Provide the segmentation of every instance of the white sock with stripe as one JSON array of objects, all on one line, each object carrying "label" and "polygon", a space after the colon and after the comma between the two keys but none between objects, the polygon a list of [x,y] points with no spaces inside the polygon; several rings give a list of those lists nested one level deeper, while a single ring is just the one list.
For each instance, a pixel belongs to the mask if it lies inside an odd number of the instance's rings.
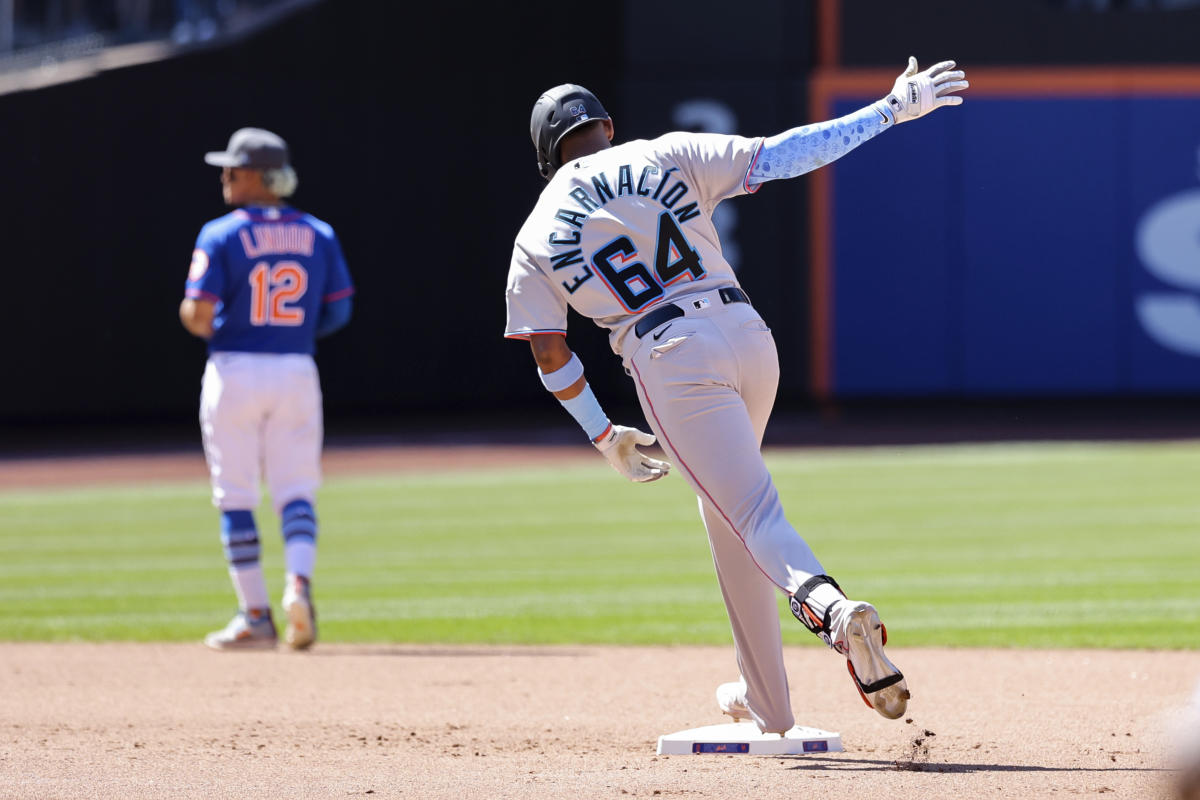
[{"label": "white sock with stripe", "polygon": [[261,565],[257,564],[253,566],[241,568],[230,567],[229,572],[238,600],[240,610],[247,611],[253,609],[266,609],[270,607],[270,603]]},{"label": "white sock with stripe", "polygon": [[307,578],[311,578],[315,567],[316,547],[313,541],[305,539],[293,539],[288,541],[285,546],[285,560],[287,573],[301,576]]}]

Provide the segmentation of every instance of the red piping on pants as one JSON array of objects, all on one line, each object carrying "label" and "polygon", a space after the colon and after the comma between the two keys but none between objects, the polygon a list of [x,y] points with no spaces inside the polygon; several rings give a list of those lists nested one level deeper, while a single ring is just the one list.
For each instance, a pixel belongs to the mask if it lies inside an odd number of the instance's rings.
[{"label": "red piping on pants", "polygon": [[637,378],[638,383],[654,418],[663,432],[663,437],[674,453],[682,468],[688,473],[704,495],[718,512],[742,543],[757,568],[772,584],[790,596],[785,587],[778,585],[758,563],[750,549],[746,544],[745,539],[725,513],[715,501],[680,456],[674,447],[657,413],[641,378],[640,372],[631,358],[630,365]]}]

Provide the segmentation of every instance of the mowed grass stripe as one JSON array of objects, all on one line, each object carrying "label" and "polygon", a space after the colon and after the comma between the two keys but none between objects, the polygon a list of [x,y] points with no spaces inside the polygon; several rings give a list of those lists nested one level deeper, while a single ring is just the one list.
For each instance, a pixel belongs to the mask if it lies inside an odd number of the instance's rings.
[{"label": "mowed grass stripe", "polygon": [[[792,522],[851,595],[879,606],[895,642],[913,645],[1194,648],[1200,641],[1200,499],[1200,442],[1128,444],[1069,443],[767,451],[767,459]],[[316,593],[324,641],[488,643],[726,643],[730,636],[694,496],[678,475],[648,486],[627,484],[600,460],[579,465],[331,477],[317,504],[322,526]],[[233,613],[233,597],[221,556],[216,515],[203,483],[0,492],[0,640],[197,640]],[[257,512],[269,585],[277,602],[283,584],[278,523],[266,502]],[[790,619],[780,598],[788,644],[820,644]]]}]

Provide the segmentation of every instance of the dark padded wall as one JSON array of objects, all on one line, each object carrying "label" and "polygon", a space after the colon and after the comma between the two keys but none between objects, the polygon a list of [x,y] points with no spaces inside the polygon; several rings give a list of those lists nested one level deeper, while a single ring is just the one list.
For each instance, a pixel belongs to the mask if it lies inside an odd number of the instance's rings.
[{"label": "dark padded wall", "polygon": [[929,62],[951,57],[963,64],[977,67],[1010,64],[1194,64],[1198,58],[1196,44],[1200,28],[1200,7],[1189,7],[1166,0],[984,0],[927,0],[917,3],[888,0],[837,0],[841,4],[840,49],[842,63],[847,66],[901,66],[912,53]]},{"label": "dark padded wall", "polygon": [[512,406],[542,396],[525,346],[503,340],[505,278],[513,237],[542,184],[528,137],[529,110],[543,88],[568,80],[586,82],[602,95],[617,96],[620,14],[591,15],[543,2],[490,6],[384,4],[363,0],[320,4],[251,39],[172,60],[103,74],[88,80],[0,98],[11,157],[5,165],[6,279],[9,300],[0,327],[7,349],[8,390],[0,394],[0,421],[190,419],[195,412],[205,347],[182,330],[176,315],[194,239],[204,221],[224,213],[215,169],[202,163],[203,152],[222,148],[232,130],[245,124],[272,128],[288,138],[301,181],[295,204],[331,223],[339,233],[359,292],[351,326],[320,344],[318,356],[330,416]]},{"label": "dark padded wall", "polygon": [[[679,15],[676,3],[655,2],[608,6],[603,12],[541,1],[516,4],[400,4],[339,0],[316,5],[249,39],[158,63],[104,73],[88,80],[0,98],[12,153],[5,174],[7,281],[10,301],[0,320],[0,335],[8,344],[8,390],[0,394],[0,424],[162,421],[188,423],[194,419],[205,346],[185,333],[175,316],[194,239],[204,222],[223,213],[216,170],[202,163],[203,152],[223,147],[231,131],[245,124],[271,128],[288,138],[301,181],[295,204],[331,223],[340,235],[358,290],[351,325],[318,346],[329,420],[428,414],[468,418],[493,412],[558,412],[535,375],[526,344],[503,340],[505,278],[514,235],[543,185],[528,137],[529,111],[541,90],[562,82],[582,82],[598,94],[618,121],[620,138],[654,136],[672,127],[704,127],[663,112],[690,99],[715,97],[738,108],[740,132],[757,136],[803,121],[797,91],[810,63],[811,3],[775,1],[763,9],[788,21],[788,29],[729,31],[717,13]],[[797,340],[803,329],[803,186],[765,188],[737,230],[753,276],[748,288],[778,320],[781,336]],[[601,330],[575,316],[571,338],[607,406],[636,406],[635,397]],[[805,394],[803,362],[787,372],[793,396]],[[784,347],[792,360],[805,357],[803,341]]]},{"label": "dark padded wall", "polygon": [[[596,91],[616,120],[618,139],[646,138],[677,128],[765,135],[808,121],[807,98],[816,47],[815,1],[767,0],[731,17],[727,2],[634,0],[598,8],[538,1],[510,4],[408,4],[337,0],[317,4],[254,36],[166,61],[104,73],[83,81],[0,97],[0,121],[8,143],[2,210],[7,301],[0,323],[6,354],[0,428],[99,422],[193,424],[205,347],[182,330],[176,316],[192,245],[202,223],[223,213],[215,170],[202,162],[203,152],[222,147],[233,129],[248,124],[276,129],[290,141],[302,183],[295,203],[336,226],[358,287],[354,321],[317,351],[330,422],[428,416],[464,422],[491,414],[562,414],[537,380],[525,344],[503,340],[505,278],[514,235],[542,187],[528,135],[529,110],[541,90],[562,82],[579,82]],[[844,0],[839,48],[846,66],[900,66],[911,51],[926,59],[953,56],[965,64],[1183,62],[1191,58],[1200,9],[1135,11],[1129,2],[1108,13],[1067,9],[1067,3],[1034,0],[904,3]],[[726,203],[719,224],[746,288],[778,335],[782,365],[781,408],[809,404],[808,179],[802,177]],[[632,389],[600,330],[573,316],[571,341],[614,418],[637,406]]]}]

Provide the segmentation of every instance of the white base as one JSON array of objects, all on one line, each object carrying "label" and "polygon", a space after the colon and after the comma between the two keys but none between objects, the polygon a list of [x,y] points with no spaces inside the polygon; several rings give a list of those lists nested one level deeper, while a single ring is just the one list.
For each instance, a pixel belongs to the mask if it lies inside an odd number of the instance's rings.
[{"label": "white base", "polygon": [[753,722],[737,722],[701,727],[659,736],[657,754],[682,754],[705,753],[761,755],[800,754],[826,752],[837,752],[843,750],[840,734],[809,727],[795,726],[784,734],[762,733]]}]

